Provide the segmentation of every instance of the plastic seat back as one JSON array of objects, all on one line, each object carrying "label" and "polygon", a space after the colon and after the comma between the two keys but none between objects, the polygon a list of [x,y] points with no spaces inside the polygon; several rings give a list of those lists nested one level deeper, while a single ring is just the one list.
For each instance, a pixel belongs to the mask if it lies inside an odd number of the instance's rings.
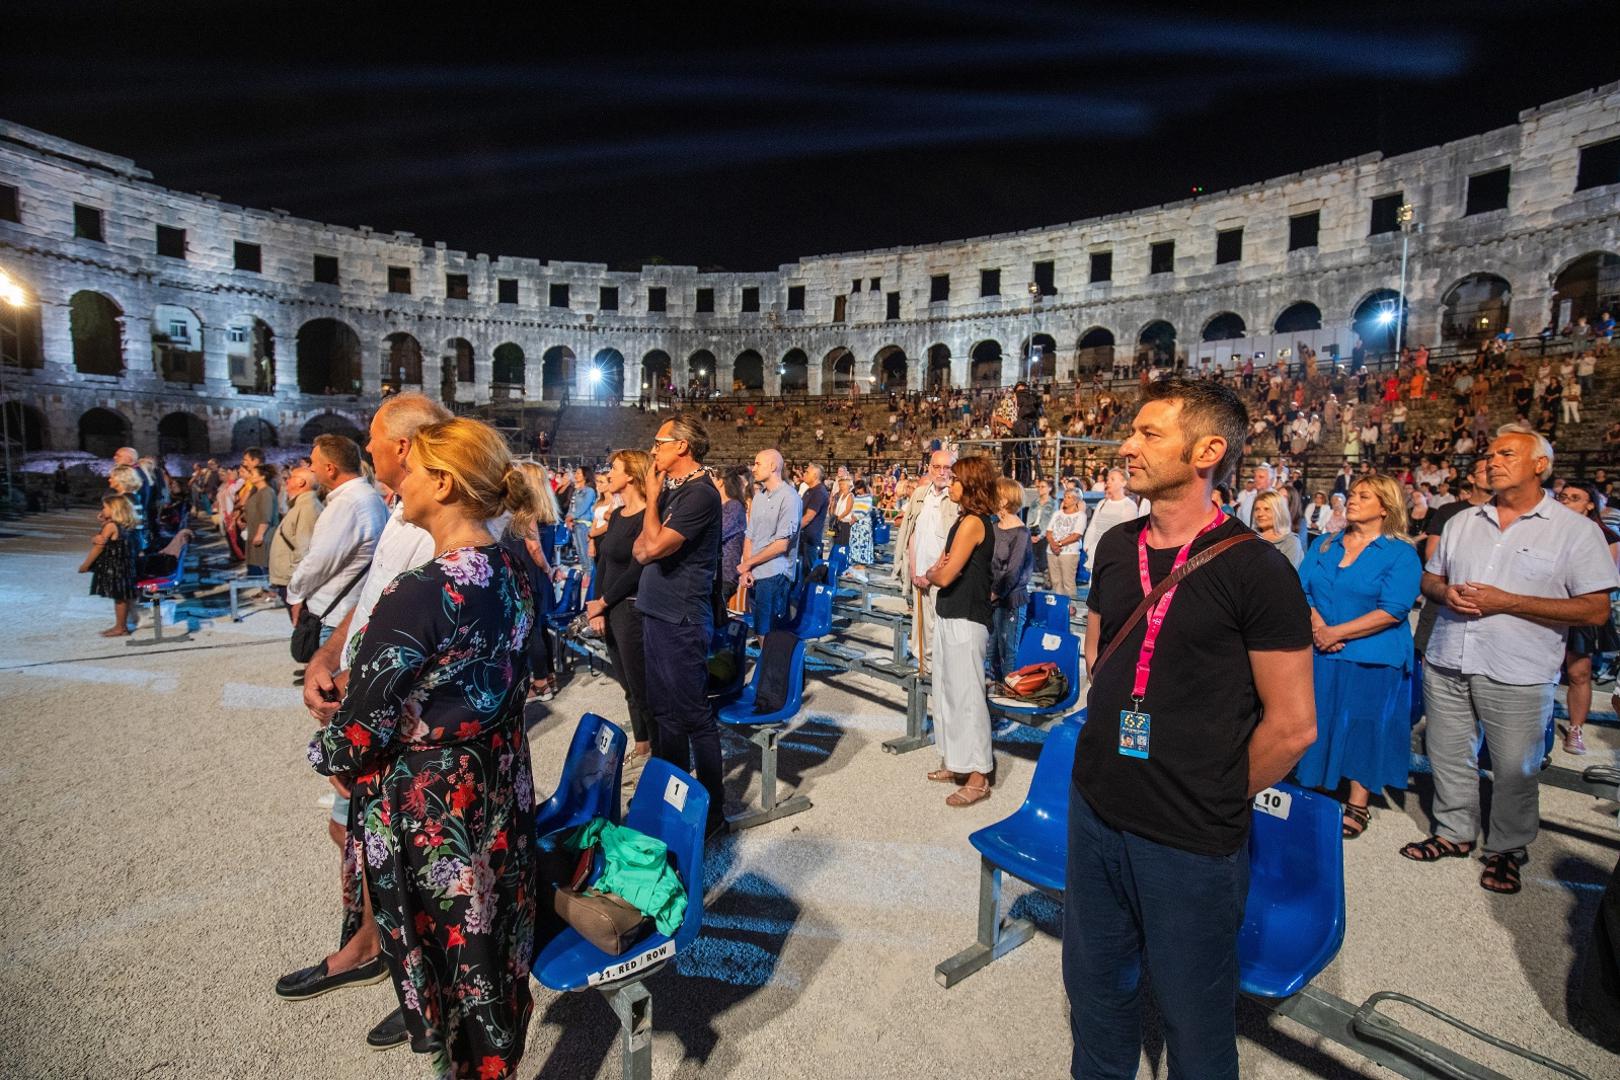
[{"label": "plastic seat back", "polygon": [[688,902],[683,922],[673,937],[677,952],[686,948],[698,936],[703,916],[703,864],[704,836],[709,804],[708,793],[690,775],[665,760],[653,758],[646,764],[623,824],[666,843],[674,866],[685,888]]},{"label": "plastic seat back", "polygon": [[1250,877],[1245,919],[1239,935],[1240,986],[1244,993],[1271,998],[1287,997],[1301,990],[1333,959],[1343,941],[1345,918],[1341,805],[1332,798],[1282,782],[1256,798],[1249,845]]},{"label": "plastic seat back", "polygon": [[1063,889],[1066,872],[1069,806],[1077,738],[1085,719],[1083,711],[1053,726],[1045,738],[1030,786],[1022,804],[1010,817],[973,833],[969,839],[973,846],[995,865],[1032,884],[1055,891]]},{"label": "plastic seat back", "polygon": [[891,525],[881,511],[875,509],[872,513],[873,519],[873,540],[875,546],[881,546],[889,543],[891,536]]},{"label": "plastic seat back", "polygon": [[808,640],[827,636],[831,631],[833,603],[836,587],[832,582],[812,585],[807,593],[804,605],[793,628],[801,639]]},{"label": "plastic seat back", "polygon": [[804,669],[807,641],[801,638],[794,643],[788,674],[788,695],[781,709],[769,714],[754,714],[759,684],[763,674],[763,665],[756,661],[746,687],[735,701],[719,710],[718,719],[723,723],[751,726],[784,723],[795,718],[802,707],[804,684]]},{"label": "plastic seat back", "polygon": [[546,618],[554,625],[564,625],[579,614],[582,609],[581,595],[582,573],[578,568],[567,570],[563,585],[561,598]]},{"label": "plastic seat back", "polygon": [[1065,677],[1068,689],[1063,699],[1049,706],[1027,708],[998,705],[1002,712],[1045,715],[1069,712],[1078,701],[1081,687],[1080,664],[1080,643],[1078,637],[1070,631],[1065,623],[1060,629],[1050,629],[1041,625],[1032,625],[1025,628],[1014,662],[1015,669],[1048,661],[1055,664]]},{"label": "plastic seat back", "polygon": [[849,564],[849,553],[846,545],[834,545],[827,559],[829,571],[829,581],[835,583],[847,571]]},{"label": "plastic seat back", "polygon": [[176,551],[173,542],[166,549],[151,556],[141,556],[139,561],[153,559],[172,554],[174,558],[174,566],[165,572],[154,574],[141,578],[137,582],[137,588],[147,592],[164,592],[179,588],[184,576],[185,562],[189,546],[189,538],[180,543]]},{"label": "plastic seat back", "polygon": [[1030,595],[1026,627],[1043,626],[1055,631],[1068,631],[1070,622],[1070,602],[1068,598],[1056,593],[1043,591],[1034,591]]},{"label": "plastic seat back", "polygon": [[594,713],[586,713],[581,718],[572,739],[556,791],[536,809],[536,836],[542,839],[548,834],[577,827],[599,816],[617,824],[620,820],[620,793],[623,760],[628,740],[623,729]]},{"label": "plastic seat back", "polygon": [[746,648],[748,626],[742,619],[728,618],[726,622],[716,627],[711,638],[710,652],[715,655],[723,651],[731,653],[734,662],[733,675],[730,681],[724,685],[710,683],[707,693],[711,701],[723,703],[734,700],[745,688]]}]

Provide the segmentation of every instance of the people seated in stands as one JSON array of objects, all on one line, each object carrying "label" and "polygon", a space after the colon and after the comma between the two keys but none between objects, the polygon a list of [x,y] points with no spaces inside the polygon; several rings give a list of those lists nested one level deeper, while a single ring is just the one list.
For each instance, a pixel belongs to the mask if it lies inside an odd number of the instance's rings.
[{"label": "people seated in stands", "polygon": [[707,658],[714,625],[716,602],[721,530],[721,500],[702,464],[711,444],[703,424],[682,413],[663,423],[655,436],[641,532],[633,543],[633,555],[642,568],[635,604],[642,616],[647,696],[656,721],[651,733],[653,755],[695,774],[710,796],[707,832],[712,833],[724,825],[723,770],[718,727],[707,697]]},{"label": "people seated in stands", "polygon": [[[1236,1007],[1238,988],[1237,938],[1247,895],[1247,843],[1253,795],[1288,774],[1315,736],[1309,613],[1298,578],[1278,551],[1212,507],[1215,484],[1231,475],[1241,450],[1248,416],[1237,394],[1219,383],[1163,378],[1150,384],[1120,454],[1130,466],[1130,489],[1151,501],[1150,515],[1106,532],[1096,552],[1083,651],[1091,683],[1073,771],[1063,918],[1063,972],[1074,1042],[1074,1077],[1134,1076],[1142,1053],[1141,997],[1144,960],[1162,1022],[1166,1054],[1176,1071],[1205,1078],[1237,1078]],[[1156,619],[1139,619],[1104,664],[1099,661],[1153,586],[1191,556],[1237,537],[1236,543],[1190,574],[1156,605]],[[1143,648],[1150,627],[1157,627],[1152,648]]]},{"label": "people seated in stands", "polygon": [[1299,783],[1332,792],[1347,778],[1350,790],[1344,804],[1343,834],[1348,840],[1359,836],[1369,824],[1369,793],[1387,788],[1405,791],[1409,772],[1413,649],[1408,617],[1420,591],[1421,559],[1407,537],[1400,485],[1388,476],[1363,477],[1352,487],[1346,509],[1347,528],[1312,543],[1299,570],[1310,608],[1315,649],[1313,665],[1318,736],[1295,770]]},{"label": "people seated in stands", "polygon": [[996,483],[998,504],[993,533],[995,543],[991,574],[992,621],[990,643],[990,679],[998,683],[1016,668],[1016,659],[1027,616],[1030,583],[1034,572],[1034,558],[1030,529],[1020,516],[1025,496],[1025,487],[1015,479],[1001,476]]},{"label": "people seated in stands", "polygon": [[510,1077],[523,1053],[532,1003],[529,986],[536,910],[533,781],[522,714],[529,682],[528,645],[535,611],[526,573],[494,539],[485,523],[503,513],[531,512],[535,494],[495,429],[461,417],[418,429],[399,488],[404,520],[431,535],[434,559],[389,582],[356,639],[351,674],[338,711],[309,744],[310,762],[350,794],[350,822],[386,960],[412,1050],[431,1055],[439,1075]]},{"label": "people seated in stands", "polygon": [[1521,871],[1539,827],[1539,774],[1546,731],[1569,626],[1596,626],[1609,618],[1609,591],[1620,585],[1620,576],[1598,525],[1558,504],[1541,486],[1552,474],[1553,448],[1533,430],[1510,424],[1500,429],[1488,453],[1492,501],[1461,513],[1447,524],[1422,578],[1423,595],[1441,606],[1425,655],[1424,688],[1428,748],[1435,783],[1435,834],[1400,849],[1405,857],[1423,862],[1470,855],[1479,839],[1479,797],[1475,733],[1481,727],[1493,764],[1493,791],[1481,886],[1491,892],[1516,893],[1521,887]]},{"label": "people seated in stands", "polygon": [[1259,494],[1254,501],[1252,509],[1253,528],[1261,537],[1275,546],[1288,560],[1291,566],[1298,568],[1304,556],[1298,536],[1293,532],[1287,502],[1278,490],[1270,489]]},{"label": "people seated in stands", "polygon": [[[1597,626],[1572,626],[1566,644],[1564,667],[1568,728],[1562,744],[1565,752],[1578,756],[1587,754],[1583,729],[1590,712],[1592,698],[1593,664],[1602,654],[1620,651],[1620,635],[1616,631],[1611,605],[1610,616]],[[1620,534],[1604,523],[1601,517],[1602,499],[1593,483],[1571,481],[1555,496],[1562,505],[1596,523],[1602,532],[1612,560],[1620,551]]]},{"label": "people seated in stands", "polygon": [[[1078,491],[1071,488],[1065,490],[1057,511],[1052,515],[1046,536],[1048,553],[1050,583],[1052,590],[1060,595],[1071,598],[1077,595],[1077,576],[1082,556],[1082,538],[1087,532],[1085,505]],[[1094,518],[1102,511],[1100,506]]]},{"label": "people seated in stands", "polygon": [[139,526],[134,504],[126,495],[111,493],[102,496],[97,519],[101,527],[93,540],[91,549],[79,567],[79,573],[91,573],[90,594],[110,599],[114,602],[114,625],[100,632],[103,637],[125,636],[132,631],[133,605],[137,592],[135,536]]},{"label": "people seated in stands", "polygon": [[624,693],[635,745],[623,765],[623,786],[632,787],[652,754],[652,737],[655,721],[647,696],[642,617],[634,605],[642,569],[633,556],[634,543],[641,531],[644,518],[646,482],[651,469],[651,457],[644,451],[624,449],[611,454],[606,490],[622,502],[609,518],[606,531],[598,541],[598,595],[584,606],[593,628],[602,636]]},{"label": "people seated in stands", "polygon": [[992,564],[995,547],[996,471],[988,458],[974,454],[955,462],[949,496],[961,512],[947,534],[943,551],[923,576],[937,592],[930,664],[931,676],[930,711],[936,719],[935,733],[942,765],[927,775],[930,780],[961,786],[945,799],[949,807],[967,807],[988,798],[994,766],[989,715],[984,682],[985,659],[992,620]]},{"label": "people seated in stands", "polygon": [[[749,589],[754,617],[753,630],[761,639],[774,628],[787,620],[795,573],[799,526],[804,510],[798,494],[783,478],[783,458],[778,450],[768,449],[756,453],[752,467],[752,479],[757,488],[748,508],[745,535],[734,568],[740,575],[743,587]],[[868,549],[871,528],[868,523]]]}]

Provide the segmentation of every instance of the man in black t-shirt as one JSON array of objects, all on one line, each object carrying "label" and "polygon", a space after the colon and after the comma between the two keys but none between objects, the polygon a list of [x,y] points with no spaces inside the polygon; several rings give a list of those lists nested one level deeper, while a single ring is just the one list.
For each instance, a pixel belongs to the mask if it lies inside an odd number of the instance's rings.
[{"label": "man in black t-shirt", "polygon": [[808,571],[821,556],[830,494],[823,482],[823,470],[819,465],[811,464],[805,468],[804,477],[807,486],[802,496],[802,512],[799,535],[800,582],[808,580]]},{"label": "man in black t-shirt", "polygon": [[[1108,530],[1096,546],[1084,648],[1091,683],[1073,771],[1064,913],[1063,968],[1075,1045],[1072,1070],[1074,1077],[1134,1076],[1141,1048],[1139,974],[1146,960],[1173,1073],[1204,1078],[1236,1077],[1237,940],[1247,896],[1250,799],[1288,773],[1316,736],[1309,611],[1297,577],[1284,556],[1267,542],[1238,543],[1189,575],[1133,628],[1101,669],[1096,662],[1150,589],[1180,561],[1248,529],[1212,509],[1213,487],[1233,472],[1247,425],[1247,411],[1231,389],[1209,382],[1171,378],[1150,383],[1121,452],[1131,492],[1151,500],[1151,514]],[[1144,556],[1151,585],[1144,587],[1138,565]],[[1153,648],[1142,649],[1150,627],[1157,624]]]},{"label": "man in black t-shirt", "polygon": [[692,769],[709,794],[708,823],[710,833],[724,823],[723,767],[717,724],[707,698],[707,657],[714,624],[713,594],[719,568],[721,531],[721,499],[701,461],[710,447],[706,431],[697,420],[680,414],[662,424],[654,440],[642,527],[632,551],[642,568],[635,604],[644,621],[643,640],[647,697],[656,721],[651,740],[653,754],[683,769]]}]

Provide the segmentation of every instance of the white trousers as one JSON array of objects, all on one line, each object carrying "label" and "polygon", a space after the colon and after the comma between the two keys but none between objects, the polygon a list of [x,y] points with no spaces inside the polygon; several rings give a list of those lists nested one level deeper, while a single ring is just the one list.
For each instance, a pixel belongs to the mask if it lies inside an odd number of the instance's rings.
[{"label": "white trousers", "polygon": [[932,666],[933,644],[935,636],[935,604],[936,590],[932,588],[925,590],[913,588],[911,647],[913,656],[918,660],[919,671],[926,673]]},{"label": "white trousers", "polygon": [[990,719],[985,693],[984,665],[989,634],[988,627],[971,620],[939,617],[934,621],[930,666],[932,680],[929,707],[934,720],[934,734],[945,768],[956,773],[989,773],[994,767]]}]

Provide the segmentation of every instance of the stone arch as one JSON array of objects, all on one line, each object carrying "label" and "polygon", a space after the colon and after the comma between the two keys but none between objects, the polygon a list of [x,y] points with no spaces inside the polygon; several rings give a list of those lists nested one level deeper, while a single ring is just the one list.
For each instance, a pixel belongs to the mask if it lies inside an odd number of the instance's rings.
[{"label": "stone arch", "polygon": [[154,306],[151,322],[151,332],[154,368],[164,381],[194,385],[204,382],[204,354],[202,321],[196,312],[184,306],[164,303]]},{"label": "stone arch", "polygon": [[1175,327],[1169,322],[1163,319],[1150,321],[1138,332],[1136,357],[1140,363],[1152,366],[1173,367],[1175,359],[1177,335]]},{"label": "stone arch", "polygon": [[713,387],[716,376],[716,360],[712,352],[706,349],[699,349],[690,355],[687,361],[690,387],[707,390]]},{"label": "stone arch", "polygon": [[598,351],[592,362],[592,366],[588,375],[591,381],[592,396],[597,400],[613,402],[622,401],[624,393],[624,357],[617,349],[605,348]]},{"label": "stone arch", "polygon": [[7,400],[3,406],[7,432],[11,440],[21,447],[24,452],[44,450],[49,444],[47,420],[44,413],[37,407],[13,400]]},{"label": "stone arch", "polygon": [[423,356],[420,344],[412,334],[402,332],[388,334],[384,340],[387,351],[383,366],[382,382],[385,389],[400,390],[407,386],[419,387],[422,383]]},{"label": "stone arch", "polygon": [[1493,336],[1509,325],[1512,287],[1504,277],[1486,272],[1473,272],[1456,281],[1441,296],[1441,339],[1467,344]]},{"label": "stone arch", "polygon": [[22,302],[16,305],[0,302],[0,362],[10,367],[24,369],[40,369],[44,364],[41,310],[38,302],[30,296],[25,296]]},{"label": "stone arch", "polygon": [[673,384],[673,361],[667,352],[655,349],[645,354],[641,362],[643,384],[642,389],[644,394],[655,399],[668,393]]},{"label": "stone arch", "polygon": [[1277,334],[1299,333],[1322,329],[1322,316],[1319,306],[1307,301],[1300,301],[1291,304],[1282,310],[1274,320],[1273,332]]},{"label": "stone arch", "polygon": [[977,342],[970,350],[970,387],[1000,386],[1003,378],[1003,357],[1000,343],[992,339]]},{"label": "stone arch", "polygon": [[521,396],[525,381],[525,356],[521,347],[511,341],[497,345],[492,354],[492,385],[510,390],[515,388]]},{"label": "stone arch", "polygon": [[1201,335],[1203,341],[1210,342],[1238,339],[1247,336],[1247,327],[1242,317],[1228,310],[1214,315],[1204,326]]},{"label": "stone arch", "polygon": [[1077,374],[1103,372],[1111,372],[1114,363],[1115,335],[1111,330],[1100,326],[1093,326],[1079,337],[1077,347]]},{"label": "stone arch", "polygon": [[1397,335],[1397,321],[1406,322],[1407,315],[1401,303],[1401,294],[1395,290],[1385,288],[1371,291],[1353,309],[1351,321],[1352,329],[1369,355],[1378,355],[1394,352],[1396,338],[1407,340],[1404,329]]},{"label": "stone arch", "polygon": [[305,323],[299,329],[296,342],[298,387],[302,393],[314,395],[353,395],[360,393],[362,370],[361,364],[362,350],[360,338],[347,324],[333,318],[318,318]]},{"label": "stone arch", "polygon": [[114,300],[102,293],[87,290],[74,293],[70,300],[70,328],[75,368],[79,373],[98,375],[122,375],[124,370],[123,347],[123,310]]},{"label": "stone arch", "polygon": [[941,343],[936,343],[928,348],[926,356],[925,386],[929,389],[943,389],[951,386],[951,351],[948,345]]},{"label": "stone arch", "polygon": [[794,348],[784,354],[778,369],[782,394],[793,393],[807,394],[809,390],[809,362],[807,354],[802,349]]},{"label": "stone arch", "polygon": [[320,435],[333,434],[348,437],[364,448],[369,438],[362,433],[354,421],[337,413],[324,412],[313,417],[304,424],[300,432],[300,443],[311,443]]},{"label": "stone arch", "polygon": [[259,394],[272,394],[275,388],[275,334],[267,322],[254,316],[247,315],[234,317],[226,324],[226,349],[228,377],[238,391]]},{"label": "stone arch", "polygon": [[[1595,250],[1570,261],[1554,276],[1551,318],[1557,322],[1555,329],[1561,330],[1583,316],[1594,323],[1605,310],[1613,315],[1620,306],[1620,254]],[[1562,309],[1566,302],[1570,305],[1567,316]],[[1538,327],[1525,327],[1530,332]]]},{"label": "stone arch", "polygon": [[274,447],[279,445],[278,431],[273,424],[259,416],[249,416],[238,420],[232,428],[231,447],[232,452],[239,452],[249,447]]},{"label": "stone arch", "polygon": [[556,346],[546,350],[542,357],[542,399],[547,400],[559,400],[570,396],[575,376],[576,354],[566,346]]},{"label": "stone arch", "polygon": [[1055,380],[1057,364],[1057,347],[1055,337],[1045,333],[1036,333],[1025,339],[1020,343],[1021,376],[1029,380]]},{"label": "stone arch", "polygon": [[158,422],[158,454],[206,455],[211,450],[206,422],[200,417],[190,412],[176,411],[163,416]]},{"label": "stone arch", "polygon": [[897,345],[889,345],[880,350],[874,357],[873,370],[877,387],[886,391],[904,391],[907,386],[909,361],[903,349]]},{"label": "stone arch", "polygon": [[834,393],[846,393],[856,386],[857,381],[855,356],[847,347],[839,346],[828,352],[824,358],[823,388]]},{"label": "stone arch", "polygon": [[99,457],[110,458],[116,450],[132,442],[131,425],[129,420],[120,413],[106,408],[96,407],[85,411],[78,420],[79,449]]},{"label": "stone arch", "polygon": [[749,349],[739,353],[733,364],[732,392],[762,392],[764,388],[764,362],[762,356],[755,350]]}]

